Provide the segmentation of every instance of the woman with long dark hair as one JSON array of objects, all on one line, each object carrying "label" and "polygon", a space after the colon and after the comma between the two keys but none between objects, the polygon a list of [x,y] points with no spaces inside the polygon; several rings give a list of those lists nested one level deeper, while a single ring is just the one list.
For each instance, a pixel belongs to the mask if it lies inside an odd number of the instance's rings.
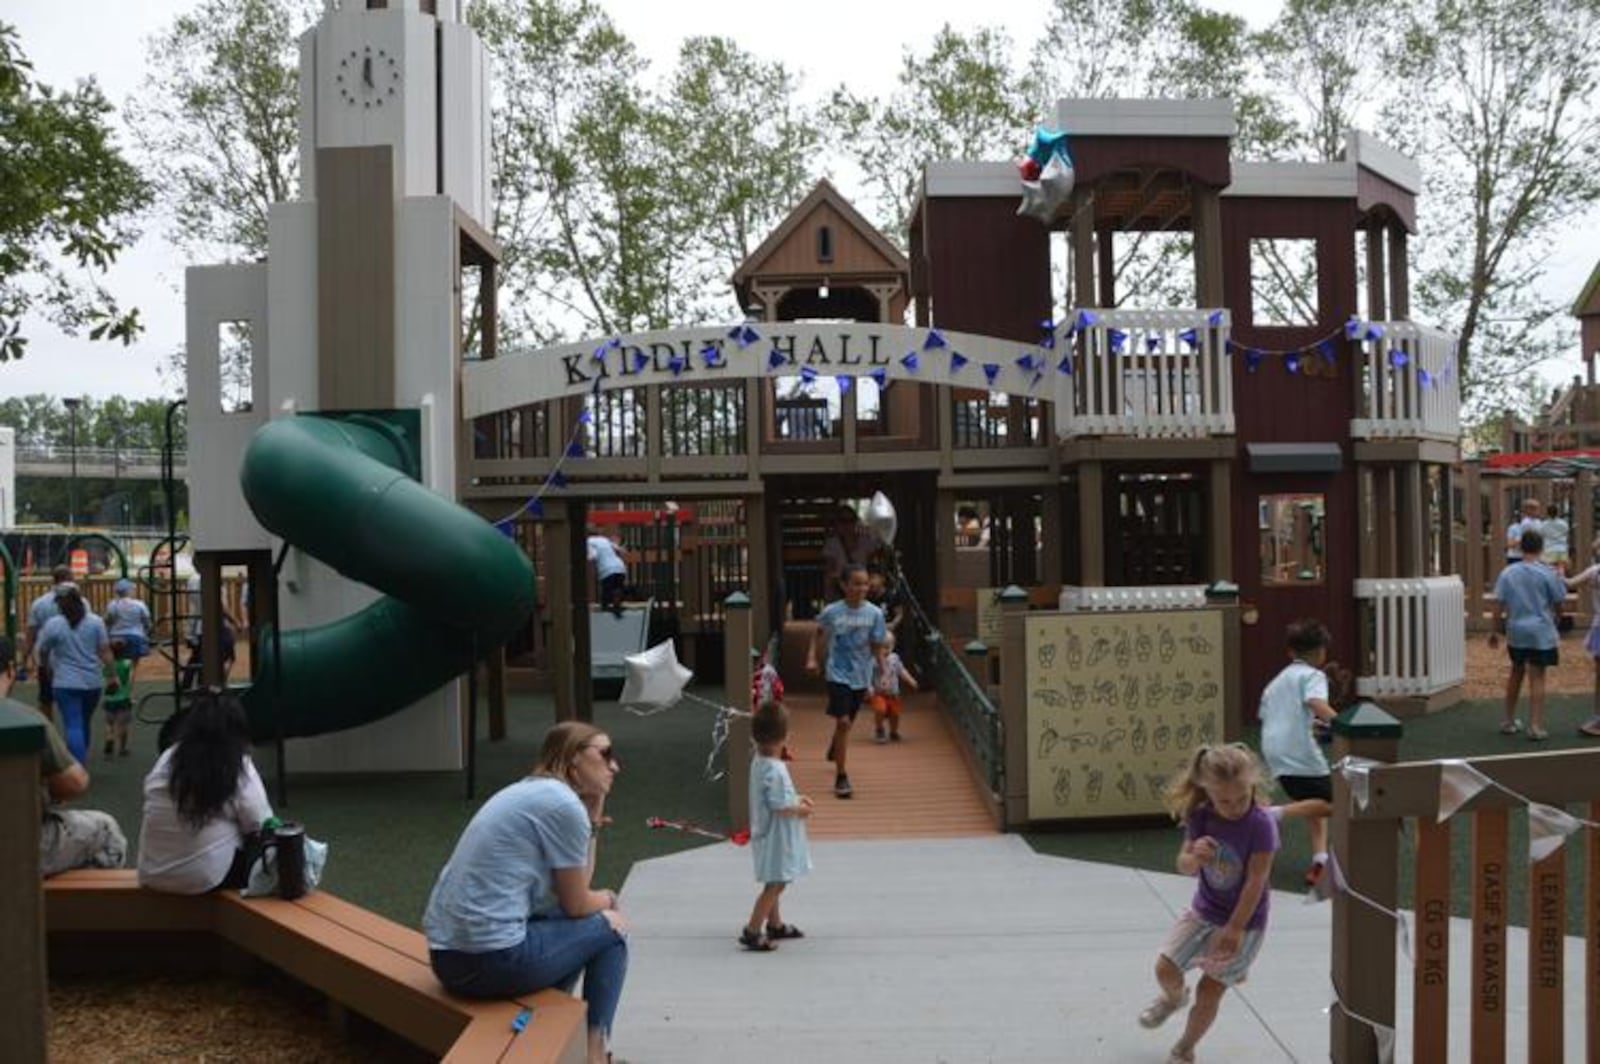
[{"label": "woman with long dark hair", "polygon": [[243,842],[273,815],[264,787],[250,756],[250,740],[247,717],[237,697],[213,689],[198,696],[180,724],[175,744],[162,754],[145,779],[143,820],[139,843],[138,873],[141,886],[172,893],[197,894],[217,889],[244,887],[248,873]]},{"label": "woman with long dark hair", "polygon": [[495,793],[469,822],[434,887],[423,920],[434,972],[449,991],[467,997],[504,999],[555,986],[570,991],[581,974],[588,1011],[588,1058],[591,1064],[603,1064],[627,966],[626,922],[618,910],[615,891],[591,889],[597,833],[606,822],[604,805],[619,767],[610,738],[591,724],[569,721],[551,727],[533,773]]},{"label": "woman with long dark hair", "polygon": [[[102,694],[104,668],[115,665],[105,624],[88,607],[76,585],[66,581],[55,586],[55,603],[58,613],[43,624],[38,635],[37,652],[40,662],[51,671],[54,701],[59,711],[63,733],[72,754],[81,763],[87,763],[90,743],[91,718]],[[115,689],[114,673],[110,684]]]}]

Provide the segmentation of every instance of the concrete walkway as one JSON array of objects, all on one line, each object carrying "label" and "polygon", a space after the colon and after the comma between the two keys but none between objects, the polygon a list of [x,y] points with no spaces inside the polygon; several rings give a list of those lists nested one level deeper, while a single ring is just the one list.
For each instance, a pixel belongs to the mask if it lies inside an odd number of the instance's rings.
[{"label": "concrete walkway", "polygon": [[[1183,1022],[1181,1013],[1156,1033],[1138,1027],[1135,1016],[1153,995],[1153,956],[1172,919],[1193,893],[1192,879],[1037,855],[1016,835],[989,838],[812,842],[816,871],[792,887],[782,912],[809,935],[766,955],[740,951],[734,939],[756,895],[748,850],[720,845],[638,863],[628,880],[621,904],[633,922],[631,969],[614,1042],[617,1055],[635,1064],[741,1061],[847,1064],[873,1062],[1163,1061]],[[1200,1059],[1233,1062],[1327,1060],[1330,905],[1304,905],[1299,895],[1274,894],[1270,935],[1248,985],[1226,998]],[[1569,977],[1568,1055],[1581,1046],[1581,984]],[[1457,999],[1465,997],[1466,926],[1457,920],[1453,965]],[[1513,986],[1520,988],[1526,971],[1522,936],[1513,928],[1510,960]],[[1511,1059],[1525,1059],[1525,1017],[1512,1008]],[[1454,1037],[1465,1039],[1464,1006]],[[1402,1013],[1410,987],[1402,974]]]}]

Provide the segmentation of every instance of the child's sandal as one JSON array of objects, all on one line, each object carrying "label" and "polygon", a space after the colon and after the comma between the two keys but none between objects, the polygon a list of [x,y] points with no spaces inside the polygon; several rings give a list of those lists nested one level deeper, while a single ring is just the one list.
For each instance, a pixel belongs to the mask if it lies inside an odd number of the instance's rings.
[{"label": "child's sandal", "polygon": [[783,923],[774,925],[769,924],[766,929],[766,936],[772,940],[797,939],[805,937],[803,931],[796,926]]},{"label": "child's sandal", "polygon": [[740,944],[748,951],[767,952],[776,950],[777,946],[770,941],[767,933],[760,931],[753,931],[748,928],[744,928],[739,937]]}]

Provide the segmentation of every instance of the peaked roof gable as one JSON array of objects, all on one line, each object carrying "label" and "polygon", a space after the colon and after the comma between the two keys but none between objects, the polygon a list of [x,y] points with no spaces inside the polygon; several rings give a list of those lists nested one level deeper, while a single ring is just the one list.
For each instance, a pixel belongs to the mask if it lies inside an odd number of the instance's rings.
[{"label": "peaked roof gable", "polygon": [[1575,305],[1572,312],[1575,317],[1583,318],[1588,317],[1600,317],[1600,261],[1596,266],[1585,284]]},{"label": "peaked roof gable", "polygon": [[737,287],[742,287],[750,282],[816,212],[826,207],[838,215],[846,225],[882,258],[884,272],[909,273],[910,265],[905,255],[849,203],[825,177],[812,190],[735,270],[731,281]]}]

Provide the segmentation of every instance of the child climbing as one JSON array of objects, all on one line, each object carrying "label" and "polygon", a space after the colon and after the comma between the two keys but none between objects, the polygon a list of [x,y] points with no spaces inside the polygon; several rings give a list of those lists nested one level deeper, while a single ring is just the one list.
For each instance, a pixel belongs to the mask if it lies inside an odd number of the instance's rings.
[{"label": "child climbing", "polygon": [[1196,1046],[1215,1020],[1221,1000],[1228,987],[1243,984],[1261,946],[1267,924],[1269,904],[1268,882],[1273,856],[1279,845],[1277,824],[1259,803],[1261,765],[1242,743],[1222,746],[1201,746],[1166,791],[1166,803],[1173,816],[1185,825],[1185,837],[1176,862],[1179,873],[1199,877],[1191,906],[1178,917],[1159,953],[1155,973],[1161,992],[1138,1017],[1142,1027],[1157,1028],[1191,999],[1184,973],[1192,967],[1202,970],[1184,1032],[1169,1054],[1169,1064],[1193,1064]]},{"label": "child climbing", "polygon": [[1273,809],[1273,816],[1307,819],[1313,859],[1304,876],[1307,886],[1315,886],[1326,869],[1328,819],[1332,811],[1331,770],[1312,730],[1317,721],[1329,721],[1338,714],[1330,703],[1328,675],[1324,670],[1331,636],[1322,622],[1305,618],[1288,626],[1286,641],[1290,661],[1264,689],[1260,704],[1262,754],[1273,776],[1290,801]]},{"label": "child climbing", "polygon": [[800,929],[783,921],[778,902],[788,884],[812,869],[804,821],[812,815],[813,800],[797,793],[781,754],[788,730],[787,710],[778,702],[764,701],[752,715],[751,730],[756,749],[749,774],[750,838],[756,880],[763,886],[739,940],[744,949],[763,952],[775,949],[777,940],[804,938]]}]

